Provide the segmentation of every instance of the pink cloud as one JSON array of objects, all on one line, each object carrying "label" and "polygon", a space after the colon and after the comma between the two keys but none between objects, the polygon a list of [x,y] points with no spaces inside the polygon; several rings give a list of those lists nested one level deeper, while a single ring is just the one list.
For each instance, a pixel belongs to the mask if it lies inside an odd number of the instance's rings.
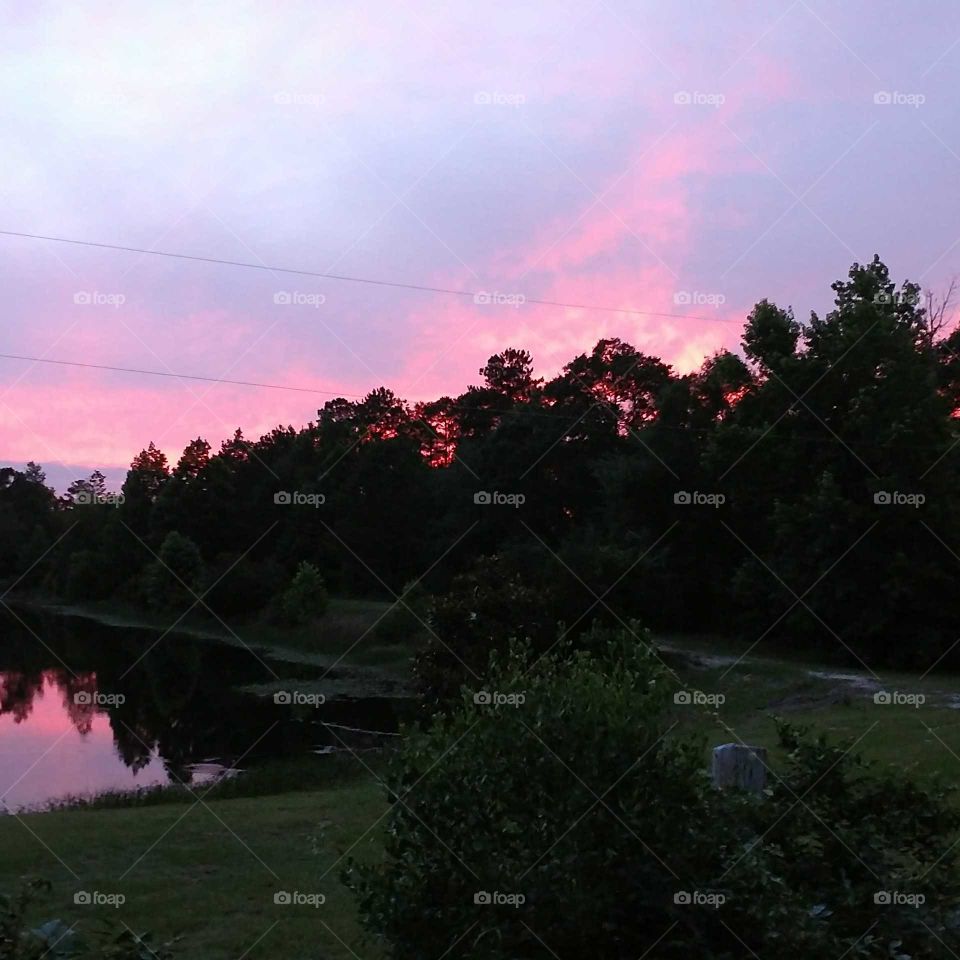
[{"label": "pink cloud", "polygon": [[603,337],[618,336],[674,365],[681,373],[699,367],[705,356],[721,346],[736,347],[744,311],[734,306],[678,305],[676,294],[691,291],[692,283],[684,279],[683,264],[709,225],[695,209],[693,195],[695,177],[754,168],[757,164],[713,115],[691,128],[676,131],[657,142],[640,143],[625,164],[627,173],[612,176],[613,188],[600,204],[587,197],[579,208],[542,225],[525,245],[496,252],[490,274],[504,277],[502,292],[521,293],[541,299],[619,307],[654,313],[689,314],[698,319],[676,319],[524,304],[516,308],[454,304],[413,314],[409,321],[422,346],[408,358],[401,381],[410,390],[450,390],[451,376],[466,375],[472,383],[487,356],[509,345],[531,350],[540,372],[549,375]]}]

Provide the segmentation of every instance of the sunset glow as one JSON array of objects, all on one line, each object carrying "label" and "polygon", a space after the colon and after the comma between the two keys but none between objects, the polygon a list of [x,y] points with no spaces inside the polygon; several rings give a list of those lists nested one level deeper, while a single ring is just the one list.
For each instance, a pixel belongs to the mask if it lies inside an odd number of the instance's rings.
[{"label": "sunset glow", "polygon": [[[101,18],[54,7],[32,21],[6,16],[4,171],[6,204],[0,228],[396,282],[681,315],[671,318],[549,306],[481,304],[450,296],[0,236],[4,353],[297,386],[356,396],[385,384],[410,403],[462,393],[490,354],[512,345],[531,351],[539,374],[548,376],[603,337],[619,337],[687,372],[720,346],[737,350],[744,316],[762,296],[795,308],[799,319],[828,305],[823,292],[853,262],[880,252],[895,274],[937,288],[956,272],[957,195],[940,187],[956,180],[960,135],[952,100],[960,50],[947,46],[960,11],[937,2],[938,17],[915,18],[907,7],[892,7],[881,23],[860,0],[846,4],[744,4],[558,5],[548,18],[531,9],[482,10],[462,3],[389,16],[291,5],[282,20],[230,6],[111,13]],[[279,423],[305,424],[327,396],[157,378],[0,359],[0,459],[16,464],[39,459],[57,488],[98,466],[116,484],[134,453],[152,439],[173,458],[197,434],[217,445],[238,426],[253,437]]]}]

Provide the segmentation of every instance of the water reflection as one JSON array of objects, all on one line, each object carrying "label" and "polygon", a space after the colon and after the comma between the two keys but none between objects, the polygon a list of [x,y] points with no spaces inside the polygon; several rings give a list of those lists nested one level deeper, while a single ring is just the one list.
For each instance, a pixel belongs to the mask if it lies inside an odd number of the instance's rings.
[{"label": "water reflection", "polygon": [[[14,672],[0,673],[2,704],[0,711],[0,801],[6,810],[15,810],[69,794],[90,794],[106,790],[168,783],[172,780],[168,764],[160,757],[158,747],[140,743],[131,744],[131,736],[117,735],[117,726],[104,708],[75,701],[74,693],[95,688],[95,675],[85,675],[79,683],[60,671],[49,670],[30,677]],[[206,780],[222,771],[221,767],[204,772]]]},{"label": "water reflection", "polygon": [[[0,614],[0,808],[15,810],[64,796],[174,782],[199,783],[240,763],[245,767],[269,758],[313,751],[332,740],[318,716],[298,717],[290,709],[238,691],[241,685],[264,683],[294,671],[299,679],[315,678],[318,671],[265,662],[248,650],[143,630],[105,627],[79,618],[43,616],[18,610],[16,617]],[[379,701],[329,703],[322,718],[356,724],[359,712],[375,729],[395,727],[391,704]]]}]

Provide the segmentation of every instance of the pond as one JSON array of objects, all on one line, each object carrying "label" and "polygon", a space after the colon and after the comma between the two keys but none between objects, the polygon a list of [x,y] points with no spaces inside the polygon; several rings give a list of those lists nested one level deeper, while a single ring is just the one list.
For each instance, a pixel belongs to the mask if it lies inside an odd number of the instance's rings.
[{"label": "pond", "polygon": [[273,759],[367,746],[384,738],[367,732],[395,733],[405,702],[394,695],[352,695],[349,672],[285,663],[257,650],[160,631],[108,626],[83,618],[48,614],[18,607],[14,610],[0,609],[0,813],[39,808],[52,801],[69,797],[173,783],[200,784]]}]

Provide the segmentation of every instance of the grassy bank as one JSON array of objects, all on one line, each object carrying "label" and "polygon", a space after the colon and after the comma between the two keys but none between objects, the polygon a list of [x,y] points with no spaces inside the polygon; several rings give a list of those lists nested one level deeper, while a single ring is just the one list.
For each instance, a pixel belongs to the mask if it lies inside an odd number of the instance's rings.
[{"label": "grassy bank", "polygon": [[[375,855],[381,818],[387,809],[383,792],[374,776],[367,772],[330,788],[255,798],[193,800],[135,809],[77,810],[0,818],[0,890],[12,891],[23,874],[50,879],[53,890],[31,908],[31,923],[56,917],[83,930],[101,917],[154,933],[158,942],[172,941],[176,957],[200,960],[318,957],[342,960],[379,956],[369,944],[358,944],[359,929],[351,896],[337,879],[344,852],[359,857]],[[79,891],[122,894],[126,901],[120,907],[74,905],[74,894]],[[275,893],[323,894],[326,900],[321,906],[274,903]]]},{"label": "grassy bank", "polygon": [[65,795],[30,809],[30,813],[119,809],[191,802],[200,794],[206,801],[274,796],[286,793],[333,789],[367,775],[380,776],[385,764],[384,752],[378,748],[355,752],[340,751],[327,754],[312,754],[274,759],[229,776],[201,784],[158,784],[140,788],[108,790],[97,794]]},{"label": "grassy bank", "polygon": [[177,633],[230,644],[248,646],[278,659],[318,666],[328,666],[335,662],[349,665],[378,667],[382,671],[405,676],[418,640],[413,636],[397,639],[385,637],[384,619],[393,604],[383,601],[340,598],[332,598],[327,612],[313,624],[296,627],[283,627],[263,622],[224,622],[195,609],[181,619],[111,600],[70,605],[54,598],[20,594],[14,598],[16,603],[34,609],[62,615],[84,617],[112,627],[144,629],[163,632],[173,627]]}]

